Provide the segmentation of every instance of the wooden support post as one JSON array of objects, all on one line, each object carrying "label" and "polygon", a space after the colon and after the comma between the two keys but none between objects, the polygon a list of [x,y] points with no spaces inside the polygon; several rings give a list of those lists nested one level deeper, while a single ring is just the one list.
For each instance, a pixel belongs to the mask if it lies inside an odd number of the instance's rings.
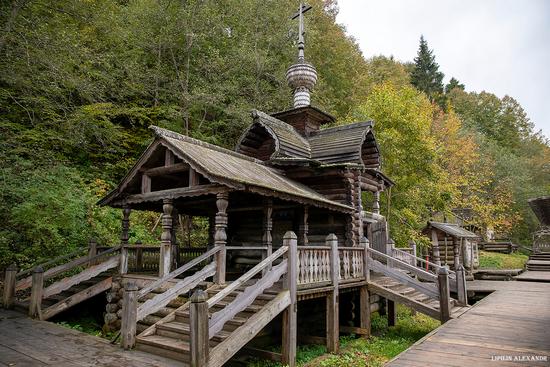
[{"label": "wooden support post", "polygon": [[123,216],[122,221],[121,240],[121,244],[124,245],[128,244],[129,236],[130,215],[131,211],[130,207],[128,205],[124,205],[122,210]]},{"label": "wooden support post", "polygon": [[447,267],[442,267],[438,269],[438,286],[439,290],[440,310],[440,319],[441,323],[444,323],[450,319],[450,299],[449,278],[449,273]]},{"label": "wooden support post", "polygon": [[381,192],[378,191],[374,192],[374,201],[372,207],[372,209],[373,213],[378,214],[380,214],[380,193]]},{"label": "wooden support post", "polygon": [[32,286],[30,299],[29,310],[29,316],[34,318],[38,317],[41,320],[41,304],[43,293],[44,272],[43,267],[39,266],[34,269],[32,276]]},{"label": "wooden support post", "polygon": [[120,256],[120,260],[119,273],[122,275],[127,274],[128,270],[128,257],[129,259],[128,249],[127,245],[123,245],[120,250],[121,252]]},{"label": "wooden support post", "polygon": [[457,293],[458,300],[461,306],[466,306],[468,303],[466,284],[466,272],[464,267],[461,263],[456,271]]},{"label": "wooden support post", "polygon": [[226,249],[227,237],[226,230],[228,222],[227,212],[228,202],[228,192],[217,193],[216,207],[218,211],[215,218],[215,227],[216,229],[214,237],[215,246],[219,246],[220,250],[217,254],[216,258],[217,262],[217,269],[214,278],[214,282],[217,284],[225,284],[226,258]]},{"label": "wooden support post", "polygon": [[138,288],[136,284],[132,282],[127,282],[124,288],[122,309],[121,332],[121,348],[128,349],[134,348],[135,344],[137,321],[138,293]]},{"label": "wooden support post", "polygon": [[[361,328],[368,332],[362,336],[368,338],[371,332],[371,309],[370,294],[367,285],[360,287],[360,328]],[[360,243],[364,249],[363,256],[363,275],[367,283],[370,282],[369,255],[368,251],[369,245],[369,241],[366,237],[362,237]]]},{"label": "wooden support post", "polygon": [[283,313],[282,318],[282,364],[292,367],[296,365],[297,328],[297,302],[296,298],[297,284],[297,235],[293,232],[289,231],[284,235],[283,242],[283,246],[288,246],[287,256],[288,262],[288,266],[287,273],[285,277],[284,287],[290,292],[291,303]]},{"label": "wooden support post", "polygon": [[459,242],[457,237],[453,237],[453,267],[455,271],[457,270],[460,264],[459,251]]},{"label": "wooden support post", "polygon": [[417,253],[417,246],[415,242],[411,240],[410,245],[412,249],[412,255],[413,255],[415,259],[413,259],[414,261],[413,266],[418,266],[417,259],[416,261]]},{"label": "wooden support post", "polygon": [[[393,250],[395,246],[395,241],[394,243],[393,239],[389,238],[387,241],[386,246],[386,254],[389,256],[393,257]],[[394,265],[392,259],[387,259],[387,266],[389,267],[393,267]]]},{"label": "wooden support post", "polygon": [[172,254],[171,248],[172,232],[172,219],[173,203],[172,199],[164,199],[163,204],[162,227],[163,231],[161,235],[161,244],[159,270],[159,277],[163,277],[169,274],[172,262],[171,256]]},{"label": "wooden support post", "polygon": [[[268,249],[262,253],[262,259],[264,259],[272,254],[272,234],[273,222],[272,218],[273,208],[273,203],[272,199],[266,199],[264,203],[264,208],[263,229],[262,244]],[[263,270],[262,274],[265,275],[271,268],[271,264]]]},{"label": "wooden support post", "polygon": [[3,298],[3,307],[6,309],[10,309],[13,305],[15,294],[16,277],[18,269],[16,264],[11,264],[5,271],[4,285]]},{"label": "wooden support post", "polygon": [[177,241],[177,236],[176,236],[179,224],[179,214],[176,208],[173,208],[172,215],[171,241],[171,247],[170,245],[171,253],[171,271],[176,269],[180,266],[179,261],[179,249]]},{"label": "wooden support post", "polygon": [[207,366],[209,358],[209,328],[208,311],[207,294],[202,290],[198,289],[193,294],[190,300],[190,349],[191,367],[200,367]]},{"label": "wooden support post", "polygon": [[331,248],[330,256],[331,282],[333,289],[326,297],[326,339],[328,352],[333,353],[338,352],[339,346],[339,286],[340,266],[338,246],[338,241],[336,235],[330,233],[326,238],[325,245]]},{"label": "wooden support post", "polygon": [[[141,271],[143,270],[143,249],[139,247],[136,250],[136,271],[140,272]],[[136,240],[136,246],[138,246],[142,245],[142,243],[139,239],[137,242]]]},{"label": "wooden support post", "polygon": [[394,301],[388,299],[386,300],[387,308],[387,312],[388,326],[394,326],[396,325],[397,317],[397,309]]},{"label": "wooden support post", "polygon": [[436,229],[432,229],[431,234],[432,242],[432,246],[433,262],[438,265],[440,266],[441,264],[440,258],[439,243]]},{"label": "wooden support post", "polygon": [[199,175],[191,166],[189,169],[189,186],[191,187],[199,185],[200,176]]},{"label": "wooden support post", "polygon": [[307,206],[303,206],[303,209],[302,214],[300,219],[298,241],[298,245],[301,246],[307,246],[308,244],[308,237],[309,227],[308,223],[309,211],[309,207]]},{"label": "wooden support post", "polygon": [[[97,243],[95,239],[93,238],[92,237],[89,241],[89,249],[88,256],[90,259],[97,255]],[[88,266],[92,266],[96,264],[98,262],[93,260],[88,262]]]}]

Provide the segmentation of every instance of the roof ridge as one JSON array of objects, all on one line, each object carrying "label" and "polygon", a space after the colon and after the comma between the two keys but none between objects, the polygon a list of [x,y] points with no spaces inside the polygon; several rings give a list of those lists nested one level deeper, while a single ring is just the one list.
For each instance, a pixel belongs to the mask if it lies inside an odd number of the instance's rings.
[{"label": "roof ridge", "polygon": [[356,122],[348,124],[342,125],[321,129],[312,133],[313,134],[309,137],[316,137],[325,133],[328,133],[338,131],[342,131],[358,127],[373,127],[373,122],[374,121],[370,120],[368,121]]},{"label": "roof ridge", "polygon": [[156,136],[161,137],[166,137],[187,142],[190,143],[201,146],[239,158],[252,162],[263,165],[265,165],[263,161],[254,158],[228,149],[187,136],[170,130],[153,125],[149,125],[149,129],[153,130]]}]

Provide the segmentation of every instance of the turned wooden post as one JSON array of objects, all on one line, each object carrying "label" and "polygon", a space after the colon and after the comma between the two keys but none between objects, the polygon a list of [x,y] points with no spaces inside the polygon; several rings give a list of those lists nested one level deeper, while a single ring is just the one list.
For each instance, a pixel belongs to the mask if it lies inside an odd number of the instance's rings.
[{"label": "turned wooden post", "polygon": [[220,250],[217,254],[216,258],[217,262],[217,269],[214,278],[214,282],[217,284],[225,284],[226,256],[226,248],[227,236],[226,231],[228,220],[226,211],[228,206],[228,192],[217,193],[216,207],[218,211],[215,218],[215,227],[216,229],[214,237],[215,246],[219,246]]},{"label": "turned wooden post", "polygon": [[[262,259],[264,259],[272,254],[272,234],[273,222],[272,218],[273,208],[273,203],[272,199],[266,199],[264,203],[263,233],[262,240],[262,244],[266,247],[266,251],[262,251]],[[262,274],[265,275],[271,268],[271,264],[264,269]]]},{"label": "turned wooden post", "polygon": [[198,289],[193,294],[190,300],[190,349],[191,367],[200,367],[207,366],[209,355],[209,330],[208,311],[207,294],[202,290]]},{"label": "turned wooden post", "polygon": [[129,259],[128,246],[123,244],[120,250],[120,262],[119,273],[122,275],[127,274],[128,270],[128,257]]},{"label": "turned wooden post", "polygon": [[29,310],[29,316],[34,318],[37,317],[41,320],[41,304],[43,293],[44,272],[43,267],[39,266],[34,269],[32,276],[32,286],[30,299]]},{"label": "turned wooden post", "polygon": [[459,251],[459,242],[457,237],[453,237],[453,266],[455,271],[457,270],[460,264]]},{"label": "turned wooden post", "polygon": [[162,228],[163,230],[161,236],[161,242],[159,270],[159,277],[163,277],[170,273],[170,270],[172,262],[172,253],[171,249],[172,237],[172,212],[173,210],[172,199],[164,199],[163,202]]},{"label": "turned wooden post", "polygon": [[[88,256],[90,259],[97,255],[97,243],[95,239],[93,238],[92,237],[89,241],[89,249]],[[88,266],[92,266],[96,264],[96,262],[98,261],[92,260],[88,262]]]},{"label": "turned wooden post", "polygon": [[440,266],[441,264],[440,257],[439,244],[437,232],[434,228],[431,232],[432,243],[432,247],[433,261],[436,265]]},{"label": "turned wooden post", "polygon": [[340,263],[337,237],[333,234],[329,234],[326,238],[325,245],[330,247],[330,256],[331,282],[333,289],[326,297],[326,344],[328,352],[333,353],[337,353],[339,346],[339,287]]},{"label": "turned wooden post", "polygon": [[308,222],[309,214],[309,210],[308,206],[304,206],[303,209],[298,230],[299,230],[298,237],[298,245],[303,246],[307,246],[308,244],[308,237],[309,227]]},{"label": "turned wooden post", "polygon": [[127,204],[124,204],[123,207],[122,212],[123,216],[122,221],[121,242],[121,244],[125,245],[128,244],[129,238],[129,230],[131,209],[130,208]]},{"label": "turned wooden post", "polygon": [[10,309],[13,305],[15,295],[16,277],[18,270],[17,265],[13,263],[6,269],[5,274],[4,282],[3,303],[3,307],[6,309]]},{"label": "turned wooden post", "polygon": [[378,191],[377,190],[374,194],[374,199],[373,203],[372,208],[373,213],[378,214],[380,214],[380,192]]},{"label": "turned wooden post", "polygon": [[461,263],[456,271],[457,293],[458,300],[459,302],[462,306],[466,306],[468,303],[466,284],[466,274],[464,266]]},{"label": "turned wooden post", "polygon": [[135,344],[137,321],[138,293],[138,288],[136,284],[132,282],[127,282],[124,288],[122,309],[121,332],[121,348],[128,349],[134,348]]},{"label": "turned wooden post", "polygon": [[182,264],[179,264],[179,247],[177,241],[177,236],[176,236],[179,225],[179,214],[176,208],[173,208],[172,217],[171,240],[171,244],[170,248],[171,252],[171,271],[176,269]]},{"label": "turned wooden post", "polygon": [[438,269],[438,282],[440,306],[440,320],[442,324],[450,319],[450,300],[449,277],[449,273],[447,267],[442,267]]},{"label": "turned wooden post", "polygon": [[[367,332],[362,336],[367,338],[370,336],[371,328],[371,313],[370,296],[367,285],[365,285],[360,287],[360,291],[359,295],[360,299],[360,328]],[[362,237],[360,242],[360,246],[364,248],[363,255],[363,275],[367,283],[370,282],[369,255],[368,253],[369,243],[368,239],[366,237]]]},{"label": "turned wooden post", "polygon": [[292,367],[296,365],[297,328],[297,302],[296,298],[297,282],[297,237],[294,232],[290,231],[284,235],[283,242],[283,246],[288,246],[287,256],[288,266],[287,272],[284,283],[284,288],[290,291],[291,304],[283,311],[282,320],[282,364]]}]

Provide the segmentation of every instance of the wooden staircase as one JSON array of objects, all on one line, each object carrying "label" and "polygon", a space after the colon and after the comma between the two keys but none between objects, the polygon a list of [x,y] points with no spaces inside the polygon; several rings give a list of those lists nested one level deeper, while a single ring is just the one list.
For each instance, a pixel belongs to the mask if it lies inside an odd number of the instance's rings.
[{"label": "wooden staircase", "polygon": [[[391,301],[403,304],[417,311],[444,322],[452,318],[456,318],[468,310],[465,275],[463,266],[456,272],[452,272],[447,269],[432,263],[428,264],[427,269],[434,268],[435,272],[426,270],[417,266],[416,257],[408,255],[414,259],[399,259],[369,248],[368,266],[370,273],[368,283],[368,290]],[[457,298],[451,298],[451,292],[455,293]],[[425,263],[425,260],[418,259]]]},{"label": "wooden staircase", "polygon": [[[6,283],[4,289],[4,303],[8,307],[13,306],[23,312],[28,312],[30,316],[46,320],[74,306],[111,288],[113,269],[119,267],[120,261],[120,255],[114,253],[120,249],[116,247],[99,254],[90,254],[73,259],[63,264],[44,269],[46,265],[56,264],[56,259],[52,260],[33,269],[17,273],[15,268],[6,272]],[[28,293],[30,289],[30,296],[19,300],[15,300],[15,292]]]},{"label": "wooden staircase", "polygon": [[[437,299],[418,290],[390,277],[377,274],[372,274],[369,288],[372,292],[397,303],[400,303],[426,315],[439,320],[441,315],[440,308],[440,301]],[[469,306],[461,306],[457,300],[451,298],[450,301],[451,308],[450,313],[450,318],[456,318],[469,309]]]},{"label": "wooden staircase", "polygon": [[[190,316],[189,303],[186,303],[144,331],[136,337],[136,348],[150,353],[182,361],[190,364]],[[222,330],[213,335],[209,343],[212,348],[229,339],[236,330],[246,325],[254,315],[258,314],[267,304],[276,298],[276,293],[267,291],[257,296],[253,302],[231,319],[224,324]],[[236,297],[243,294],[245,287],[241,287],[226,296],[209,310],[210,317],[216,312],[221,311],[228,306],[234,301]],[[206,292],[209,298],[217,294],[223,289],[226,287],[213,286],[206,290]]]},{"label": "wooden staircase", "polygon": [[543,253],[535,253],[530,255],[528,260],[526,264],[526,270],[531,271],[550,271],[550,253],[546,253],[542,252]]}]

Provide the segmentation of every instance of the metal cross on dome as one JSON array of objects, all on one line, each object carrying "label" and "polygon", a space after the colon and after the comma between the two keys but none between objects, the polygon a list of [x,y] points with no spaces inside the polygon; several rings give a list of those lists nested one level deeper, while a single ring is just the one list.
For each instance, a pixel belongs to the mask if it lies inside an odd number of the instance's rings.
[{"label": "metal cross on dome", "polygon": [[303,3],[300,3],[300,7],[297,13],[294,14],[291,19],[294,19],[299,18],[299,24],[298,47],[298,59],[301,61],[305,60],[304,59],[304,34],[305,32],[304,27],[303,14],[313,8],[312,7]]}]

